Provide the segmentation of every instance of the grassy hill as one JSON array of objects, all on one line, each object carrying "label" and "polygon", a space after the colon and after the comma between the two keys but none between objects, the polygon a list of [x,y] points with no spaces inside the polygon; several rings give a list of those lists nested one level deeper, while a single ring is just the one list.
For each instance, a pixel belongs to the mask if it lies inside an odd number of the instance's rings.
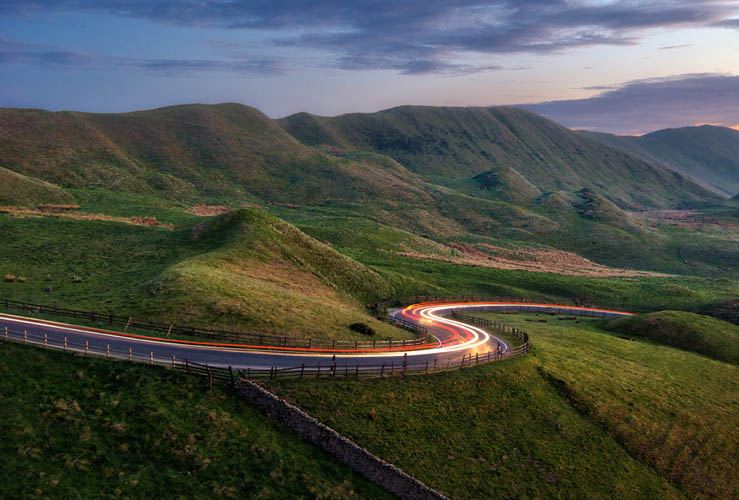
[{"label": "grassy hill", "polygon": [[654,340],[672,346],[706,355],[715,359],[732,363],[739,364],[739,326],[717,319],[688,312],[680,311],[661,311],[642,315],[615,320],[609,324],[608,328],[613,331]]},{"label": "grassy hill", "polygon": [[[515,169],[514,177],[523,177],[527,184],[526,191],[577,191],[585,187],[597,190],[622,207],[667,206],[699,202],[713,198],[708,192],[674,173],[652,165],[578,134],[531,112],[509,107],[464,108],[403,106],[365,115],[358,113],[328,118],[301,113],[281,119],[279,123],[293,136],[310,145],[327,144],[349,150],[375,151],[392,157],[406,167],[431,179],[444,178],[456,179],[473,177],[483,172]],[[513,189],[522,182],[518,179],[509,184]]]},{"label": "grassy hill", "polygon": [[362,201],[379,197],[384,199],[413,200],[422,194],[414,176],[396,164],[377,161],[377,156],[348,159],[337,158],[304,146],[290,136],[272,120],[253,108],[235,104],[212,105],[188,105],[122,114],[96,114],[72,112],[53,113],[39,110],[0,109],[0,161],[12,170],[66,187],[116,190],[122,192],[152,194],[189,202],[205,198],[234,201],[259,199],[293,203],[320,203],[330,200]]},{"label": "grassy hill", "polygon": [[33,206],[44,203],[51,204],[68,204],[75,200],[73,196],[54,184],[29,177],[5,168],[0,167],[0,205],[25,206]]},{"label": "grassy hill", "polygon": [[397,464],[430,485],[455,498],[511,497],[642,498],[731,498],[737,487],[736,427],[738,367],[692,353],[645,341],[623,339],[604,330],[601,321],[583,319],[566,321],[549,315],[490,315],[531,333],[534,350],[530,355],[510,362],[426,377],[364,381],[337,381],[333,383],[280,381],[271,387],[363,445]]},{"label": "grassy hill", "polygon": [[[725,251],[711,251],[716,242],[707,239],[708,252],[691,252],[690,267],[669,244],[671,238],[657,231],[647,231],[624,211],[624,207],[683,206],[710,200],[712,196],[681,177],[605,147],[531,113],[512,108],[439,108],[405,107],[367,115],[349,115],[328,119],[301,114],[276,122],[252,108],[236,104],[186,105],[122,114],[100,114],[0,109],[0,162],[14,173],[50,182],[85,198],[102,198],[89,193],[113,193],[121,203],[108,203],[105,210],[126,212],[130,203],[148,199],[151,207],[167,202],[183,208],[196,203],[214,203],[237,207],[243,204],[287,204],[293,208],[315,207],[369,219],[435,239],[464,238],[469,235],[534,241],[577,252],[604,264],[670,272],[721,273]],[[316,126],[335,146],[306,146],[291,133],[311,143]],[[28,204],[33,197],[15,197],[17,204]]]},{"label": "grassy hill", "polygon": [[145,285],[147,293],[146,307],[157,317],[169,317],[177,321],[188,320],[202,323],[207,320],[219,324],[303,337],[352,338],[356,336],[348,327],[355,322],[368,322],[377,332],[378,338],[405,338],[407,333],[368,317],[364,307],[366,303],[394,294],[392,286],[376,272],[312,238],[291,225],[261,210],[241,209],[201,222],[192,229],[189,236],[194,244],[207,246],[212,249],[175,263]]},{"label": "grassy hill", "polygon": [[586,136],[655,164],[661,165],[681,174],[708,189],[725,197],[736,196],[739,191],[739,131],[723,127],[705,125],[701,126],[661,130],[641,136],[619,136],[601,133],[583,132]]},{"label": "grassy hill", "polygon": [[207,390],[202,380],[163,369],[112,361],[86,359],[62,353],[3,343],[0,347],[0,393],[11,403],[0,406],[0,491],[4,498],[42,497],[51,498],[179,497],[200,498],[297,498],[309,493],[318,498],[390,498],[386,493],[295,436],[220,386]]}]

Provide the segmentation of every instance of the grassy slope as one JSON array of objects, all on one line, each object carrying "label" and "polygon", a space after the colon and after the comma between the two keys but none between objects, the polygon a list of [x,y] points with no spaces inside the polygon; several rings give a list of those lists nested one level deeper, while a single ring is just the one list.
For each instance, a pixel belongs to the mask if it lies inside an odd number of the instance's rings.
[{"label": "grassy slope", "polygon": [[260,210],[241,209],[202,222],[191,230],[190,238],[201,244],[207,244],[214,250],[179,262],[165,270],[161,275],[149,284],[151,307],[160,316],[175,315],[180,318],[213,318],[218,324],[237,325],[299,336],[338,337],[356,337],[347,326],[361,320],[372,325],[381,337],[402,337],[404,333],[369,317],[364,310],[364,304],[393,294],[393,288],[375,271],[337,252],[330,247],[308,236],[289,224]]},{"label": "grassy slope", "polygon": [[[261,221],[253,225],[254,234],[246,222],[209,233],[210,237],[192,238],[190,229],[172,231],[107,222],[62,220],[49,218],[27,219],[0,216],[0,231],[8,237],[0,257],[0,272],[28,277],[26,283],[0,283],[0,296],[33,302],[181,322],[187,319],[195,324],[220,324],[241,329],[278,330],[301,336],[312,334],[328,337],[360,338],[346,327],[352,322],[363,321],[375,325],[380,337],[403,337],[408,334],[375,321],[364,311],[363,302],[391,294],[384,280],[365,267],[342,256],[274,218],[264,215]],[[82,277],[82,283],[73,283],[72,276]],[[170,213],[163,209],[162,217]]]},{"label": "grassy slope", "polygon": [[585,132],[582,133],[608,145],[651,162],[665,166],[690,178],[709,189],[722,195],[731,197],[739,193],[739,132],[728,128],[705,125],[703,126],[663,130],[637,137]]},{"label": "grassy slope", "polygon": [[672,346],[706,355],[715,359],[732,363],[739,364],[739,326],[713,318],[683,311],[662,311],[643,315],[615,320],[609,324],[608,328],[613,331],[654,340]]},{"label": "grassy slope", "polygon": [[[695,265],[686,264],[665,234],[638,227],[620,210],[601,211],[605,217],[590,217],[579,210],[580,194],[571,192],[590,178],[596,191],[604,186],[630,193],[645,189],[644,200],[664,204],[669,200],[649,191],[662,182],[673,203],[697,196],[689,187],[679,188],[672,177],[648,180],[653,171],[595,145],[588,150],[574,134],[532,114],[510,109],[477,110],[403,108],[402,116],[430,120],[442,142],[419,157],[418,162],[436,154],[450,166],[469,160],[470,142],[487,140],[505,164],[484,167],[496,171],[477,180],[434,177],[442,186],[421,178],[385,155],[355,151],[338,157],[301,144],[263,114],[245,106],[228,104],[178,106],[125,114],[52,113],[34,110],[0,109],[0,129],[9,132],[0,137],[0,161],[15,171],[50,181],[83,194],[83,211],[90,205],[105,205],[106,211],[127,212],[143,198],[174,200],[171,205],[211,201],[237,206],[244,202],[276,202],[345,210],[433,238],[463,237],[469,233],[536,241],[576,251],[604,264],[710,275],[725,273],[724,256],[737,252],[731,245],[711,239],[699,242],[703,252],[693,252]],[[526,176],[540,176],[547,185],[564,189],[565,205],[555,208],[537,201],[546,196]],[[441,128],[440,121],[447,119],[471,128],[463,132]],[[155,210],[170,219],[176,218],[175,209],[161,205]],[[390,134],[397,123],[391,120],[375,124]],[[107,191],[121,203],[104,203],[102,193]],[[492,189],[479,189],[479,183],[496,184]],[[459,143],[443,137],[459,133]]]},{"label": "grassy slope", "polygon": [[[434,241],[372,221],[338,214],[334,211],[319,210],[302,212],[282,210],[280,214],[318,240],[330,242],[335,249],[377,270],[391,283],[399,294],[431,293],[436,294],[457,294],[461,293],[548,298],[555,301],[557,297],[580,298],[590,303],[615,306],[638,310],[689,309],[732,298],[739,294],[739,283],[728,278],[711,279],[683,276],[661,278],[627,279],[590,279],[546,273],[502,270],[419,260],[397,255],[398,250],[425,253],[443,252]],[[476,241],[487,241],[505,244],[509,241],[469,237]],[[614,243],[623,244],[623,239],[614,239]]]},{"label": "grassy slope", "polygon": [[35,110],[0,109],[0,130],[7,130],[0,140],[0,158],[9,169],[68,187],[106,189],[132,193],[156,194],[167,198],[188,201],[207,198],[230,201],[259,198],[295,203],[324,202],[328,199],[372,199],[380,194],[386,199],[413,200],[422,195],[417,181],[403,168],[366,158],[356,161],[335,158],[304,146],[284,132],[277,124],[255,109],[235,104],[211,105],[187,105],[123,114],[95,114],[71,112],[53,113]]},{"label": "grassy slope", "polygon": [[2,167],[0,168],[0,205],[27,206],[33,206],[44,203],[57,204],[69,204],[75,200],[72,196],[56,185],[20,174]]},{"label": "grassy slope", "polygon": [[526,317],[505,315],[505,320],[532,333],[535,354],[512,362],[436,376],[372,381],[338,381],[332,384],[280,382],[273,387],[343,432],[435,486],[458,498],[541,496],[566,496],[587,497],[613,495],[622,498],[678,496],[651,468],[690,495],[729,497],[738,485],[732,472],[737,464],[736,454],[737,368],[690,353],[653,344],[624,340],[601,331],[595,322],[550,319],[545,323],[525,321]]},{"label": "grassy slope", "polygon": [[302,113],[278,121],[290,133],[307,144],[329,144],[349,149],[373,151],[391,156],[410,169],[423,174],[451,178],[469,177],[490,169],[513,168],[531,184],[542,191],[576,191],[584,187],[594,188],[623,206],[668,206],[711,199],[708,192],[679,176],[591,140],[532,113],[514,108],[457,108],[405,106],[370,114],[351,114],[330,118],[312,116]]},{"label": "grassy slope", "polygon": [[205,389],[203,381],[157,368],[134,366],[125,363],[83,359],[65,354],[3,343],[0,347],[0,392],[6,402],[0,408],[0,496],[5,498],[38,497],[68,498],[113,497],[177,497],[278,498],[317,497],[321,498],[388,497],[385,493],[339,464],[323,453],[292,435],[243,402],[219,388]]}]

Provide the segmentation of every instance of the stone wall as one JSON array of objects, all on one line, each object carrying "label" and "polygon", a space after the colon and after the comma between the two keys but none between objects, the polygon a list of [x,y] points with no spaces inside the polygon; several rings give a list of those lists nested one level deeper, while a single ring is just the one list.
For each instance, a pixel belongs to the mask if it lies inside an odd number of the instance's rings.
[{"label": "stone wall", "polygon": [[312,443],[321,448],[358,473],[402,499],[445,499],[444,495],[430,488],[398,468],[371,453],[290,403],[251,381],[241,379],[235,386],[236,393],[245,398],[252,404],[268,414],[277,421],[285,425]]}]

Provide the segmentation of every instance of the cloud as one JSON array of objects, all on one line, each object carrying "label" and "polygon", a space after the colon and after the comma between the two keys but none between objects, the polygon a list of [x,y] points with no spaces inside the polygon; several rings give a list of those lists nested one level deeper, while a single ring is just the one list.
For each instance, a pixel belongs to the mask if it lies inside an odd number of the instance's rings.
[{"label": "cloud", "polygon": [[0,0],[0,14],[17,15],[45,14],[51,12],[92,12],[147,19],[156,22],[188,26],[201,26],[242,30],[263,30],[276,45],[307,47],[326,51],[334,57],[332,65],[346,69],[388,69],[408,74],[429,73],[464,73],[489,70],[490,65],[472,66],[458,63],[468,54],[483,54],[491,56],[514,53],[550,53],[585,46],[634,44],[649,30],[657,28],[734,26],[739,9],[735,0],[654,0],[611,2],[584,0],[403,0],[253,0],[246,2],[221,0]]},{"label": "cloud", "polygon": [[659,47],[659,50],[671,50],[683,48],[692,46],[692,44],[678,44],[680,45],[675,45],[665,46]]},{"label": "cloud", "polygon": [[587,99],[557,101],[526,105],[522,106],[572,128],[630,134],[638,134],[660,129],[692,125],[696,123],[711,123],[734,124],[739,123],[739,75],[709,74],[690,74],[631,81]]},{"label": "cloud", "polygon": [[717,22],[712,25],[714,27],[739,29],[739,18],[735,18],[731,19],[727,19],[723,20]]},{"label": "cloud", "polygon": [[218,60],[198,59],[159,59],[112,57],[95,54],[72,51],[39,44],[33,44],[0,38],[0,64],[32,64],[44,66],[96,69],[105,69],[127,67],[172,76],[191,73],[216,72],[246,74],[270,74],[283,71],[278,60],[266,58]]}]

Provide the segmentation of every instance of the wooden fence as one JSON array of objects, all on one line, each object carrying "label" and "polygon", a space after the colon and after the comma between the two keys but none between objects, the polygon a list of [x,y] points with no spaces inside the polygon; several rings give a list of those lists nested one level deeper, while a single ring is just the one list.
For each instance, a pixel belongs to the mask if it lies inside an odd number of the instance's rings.
[{"label": "wooden fence", "polygon": [[[424,374],[464,369],[482,364],[489,363],[526,354],[532,348],[526,333],[516,329],[511,329],[505,324],[506,333],[512,333],[522,339],[522,344],[503,352],[499,347],[486,352],[465,354],[458,356],[441,356],[418,361],[405,355],[396,361],[389,361],[373,364],[351,364],[347,362],[337,362],[336,357],[325,363],[305,364],[289,367],[273,367],[236,369],[229,366],[217,366],[198,363],[174,357],[161,357],[150,351],[116,348],[109,345],[92,345],[87,341],[78,340],[74,338],[49,338],[47,334],[30,332],[15,328],[3,327],[1,338],[7,341],[44,347],[72,353],[138,362],[154,365],[162,365],[206,378],[210,385],[214,382],[224,382],[232,384],[240,378],[253,379],[272,379],[291,378],[296,379],[319,378],[348,378],[402,376],[414,374]],[[488,321],[465,315],[458,315],[460,319],[464,317],[472,322]],[[488,327],[503,330],[499,322]]]},{"label": "wooden fence", "polygon": [[10,311],[20,311],[36,314],[45,314],[57,317],[67,317],[87,321],[101,326],[122,327],[124,331],[131,330],[154,333],[160,336],[204,338],[216,342],[282,347],[349,349],[392,348],[422,345],[430,342],[427,328],[404,320],[387,317],[388,322],[415,333],[418,338],[403,340],[334,340],[310,338],[300,338],[255,332],[233,331],[162,323],[136,319],[131,317],[91,311],[85,311],[31,303],[0,298],[0,308]]}]

